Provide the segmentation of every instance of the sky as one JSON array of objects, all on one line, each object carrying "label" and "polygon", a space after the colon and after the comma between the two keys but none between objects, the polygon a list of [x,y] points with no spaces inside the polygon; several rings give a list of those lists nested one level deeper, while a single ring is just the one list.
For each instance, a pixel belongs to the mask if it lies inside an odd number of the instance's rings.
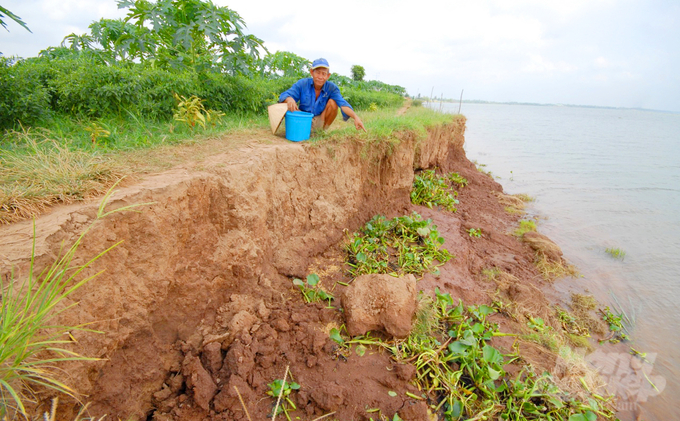
[{"label": "sky", "polygon": [[[463,90],[463,99],[505,102],[521,102],[640,108],[680,112],[680,0],[346,0],[342,1],[272,0],[213,0],[239,13],[247,25],[247,31],[262,39],[269,52],[288,51],[311,60],[321,57],[328,59],[332,71],[349,77],[352,64],[365,67],[367,80],[377,80],[405,87],[410,95],[458,98]],[[89,23],[102,18],[125,17],[125,10],[118,10],[116,0],[0,0],[0,5],[21,17],[33,33],[6,19],[9,31],[0,28],[0,51],[6,56],[33,57],[48,46],[57,46],[66,35],[87,33]]]}]

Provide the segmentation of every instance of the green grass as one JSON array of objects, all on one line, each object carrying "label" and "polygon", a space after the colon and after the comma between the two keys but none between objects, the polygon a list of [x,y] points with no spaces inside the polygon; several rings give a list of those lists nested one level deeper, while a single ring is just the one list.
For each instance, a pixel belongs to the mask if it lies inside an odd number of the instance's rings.
[{"label": "green grass", "polygon": [[519,223],[519,227],[512,233],[516,236],[521,238],[525,233],[530,232],[536,231],[537,229],[535,221],[531,220],[520,220]]},{"label": "green grass", "polygon": [[614,258],[623,260],[625,258],[626,252],[619,248],[608,248],[604,251]]},{"label": "green grass", "polygon": [[362,159],[370,159],[382,153],[390,154],[402,141],[396,135],[401,132],[411,132],[415,134],[415,143],[419,143],[427,138],[427,129],[434,126],[451,123],[460,119],[461,115],[454,115],[439,113],[425,107],[411,108],[402,116],[396,116],[397,108],[386,108],[373,112],[363,112],[359,113],[368,132],[357,131],[351,119],[344,123],[339,116],[329,130],[320,132],[314,135],[308,143],[330,147],[334,144],[349,142],[362,144],[361,155]]},{"label": "green grass", "polygon": [[[42,127],[37,129],[26,129],[22,131],[7,131],[0,138],[0,150],[23,149],[29,138],[38,143],[47,139],[67,149],[101,153],[142,149],[163,145],[181,144],[189,138],[198,140],[213,136],[227,134],[247,129],[268,127],[267,115],[240,115],[232,114],[223,116],[214,124],[207,124],[205,128],[198,126],[193,129],[183,122],[173,120],[159,121],[128,113],[122,117],[111,117],[89,120],[57,115]],[[92,131],[86,130],[94,124],[109,132],[108,136],[99,138],[96,144],[92,142]]]}]

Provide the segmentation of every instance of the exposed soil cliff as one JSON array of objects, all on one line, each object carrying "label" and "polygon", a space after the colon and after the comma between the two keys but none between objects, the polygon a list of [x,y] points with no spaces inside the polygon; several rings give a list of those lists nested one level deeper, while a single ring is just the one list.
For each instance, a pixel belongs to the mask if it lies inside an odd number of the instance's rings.
[{"label": "exposed soil cliff", "polygon": [[[105,271],[71,298],[81,303],[61,316],[62,323],[90,323],[104,334],[74,332],[74,350],[101,361],[65,365],[65,379],[84,395],[93,416],[109,415],[110,419],[247,420],[234,386],[238,388],[253,420],[266,420],[274,400],[266,396],[267,384],[283,377],[286,366],[302,388],[294,396],[301,419],[312,419],[332,411],[339,420],[368,419],[367,408],[380,408],[385,415],[399,414],[407,420],[426,420],[426,403],[406,397],[405,391],[417,392],[409,382],[414,374],[413,366],[394,363],[386,353],[370,352],[363,356],[342,356],[327,335],[330,328],[344,323],[340,311],[304,303],[290,279],[317,272],[324,287],[339,295],[344,287],[335,281],[347,281],[341,245],[347,230],[354,231],[374,215],[398,216],[416,211],[435,222],[446,241],[444,247],[457,256],[442,267],[439,276],[428,274],[418,281],[418,289],[430,292],[437,287],[468,303],[490,303],[488,292],[497,289],[541,315],[547,307],[533,263],[533,250],[509,234],[518,218],[505,212],[496,195],[503,188],[466,159],[463,148],[464,118],[431,129],[426,140],[418,141],[413,133],[402,133],[392,151],[366,150],[354,140],[321,146],[308,143],[295,144],[262,133],[271,143],[254,142],[237,151],[213,156],[201,163],[201,172],[187,166],[151,176],[139,183],[119,189],[108,206],[112,208],[153,201],[136,212],[118,212],[96,223],[77,253],[80,264],[122,239],[123,243],[99,259],[86,272]],[[98,203],[61,207],[37,219],[36,272],[55,258],[62,243],[69,244],[94,219]],[[460,192],[458,213],[437,211],[413,205],[408,201],[415,170],[434,167],[458,172],[470,181]],[[0,260],[3,279],[8,279],[12,266],[19,278],[28,271],[33,223],[29,221],[0,228]],[[525,353],[540,368],[552,368],[549,355],[536,346],[527,346]],[[499,286],[481,276],[482,269],[496,267],[512,275]],[[512,320],[496,315],[500,325],[512,330]],[[466,230],[480,227],[484,237],[472,238]],[[398,392],[393,398],[386,391]]]}]

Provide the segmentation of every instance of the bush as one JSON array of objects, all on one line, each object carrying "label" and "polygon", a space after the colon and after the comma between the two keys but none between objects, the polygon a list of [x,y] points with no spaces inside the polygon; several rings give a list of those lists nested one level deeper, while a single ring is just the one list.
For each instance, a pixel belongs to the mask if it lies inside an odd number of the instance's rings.
[{"label": "bush", "polygon": [[33,125],[49,117],[50,113],[49,100],[49,94],[37,76],[24,66],[11,64],[9,60],[0,57],[0,130],[13,128],[20,122],[26,125]]},{"label": "bush", "polygon": [[403,97],[393,93],[373,91],[367,91],[355,88],[345,87],[340,89],[343,96],[356,110],[365,110],[370,108],[371,104],[375,104],[379,107],[393,107],[401,105],[403,101]]},{"label": "bush", "polygon": [[[13,128],[19,121],[27,125],[35,125],[48,118],[54,113],[70,117],[92,119],[107,117],[126,117],[129,113],[157,121],[171,119],[175,106],[174,93],[188,98],[195,95],[201,98],[207,108],[229,113],[264,113],[269,104],[277,102],[279,95],[297,81],[297,77],[281,77],[277,78],[234,76],[228,74],[187,69],[180,71],[155,69],[135,63],[107,65],[92,55],[74,55],[46,56],[24,60],[13,65],[7,60],[0,62],[0,129]],[[357,109],[369,109],[370,105],[381,107],[397,106],[401,104],[403,88],[375,81],[365,82],[356,82],[346,77],[334,75],[334,79],[349,102]]]}]

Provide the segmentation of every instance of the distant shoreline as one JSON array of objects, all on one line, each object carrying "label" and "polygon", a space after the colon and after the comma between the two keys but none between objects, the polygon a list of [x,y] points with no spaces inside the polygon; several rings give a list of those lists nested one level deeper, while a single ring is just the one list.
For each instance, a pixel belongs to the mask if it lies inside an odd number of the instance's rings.
[{"label": "distant shoreline", "polygon": [[441,100],[435,99],[434,101],[422,100],[427,103],[431,102],[436,103],[444,102],[445,103],[460,103],[458,102],[466,103],[479,104],[502,105],[514,105],[537,106],[569,107],[576,108],[610,109],[613,110],[630,110],[652,112],[661,113],[680,114],[680,111],[659,110],[653,109],[620,107],[587,105],[565,104],[553,104],[522,102],[502,102],[478,100],[464,100],[460,101],[456,99],[450,99],[446,98]]}]

